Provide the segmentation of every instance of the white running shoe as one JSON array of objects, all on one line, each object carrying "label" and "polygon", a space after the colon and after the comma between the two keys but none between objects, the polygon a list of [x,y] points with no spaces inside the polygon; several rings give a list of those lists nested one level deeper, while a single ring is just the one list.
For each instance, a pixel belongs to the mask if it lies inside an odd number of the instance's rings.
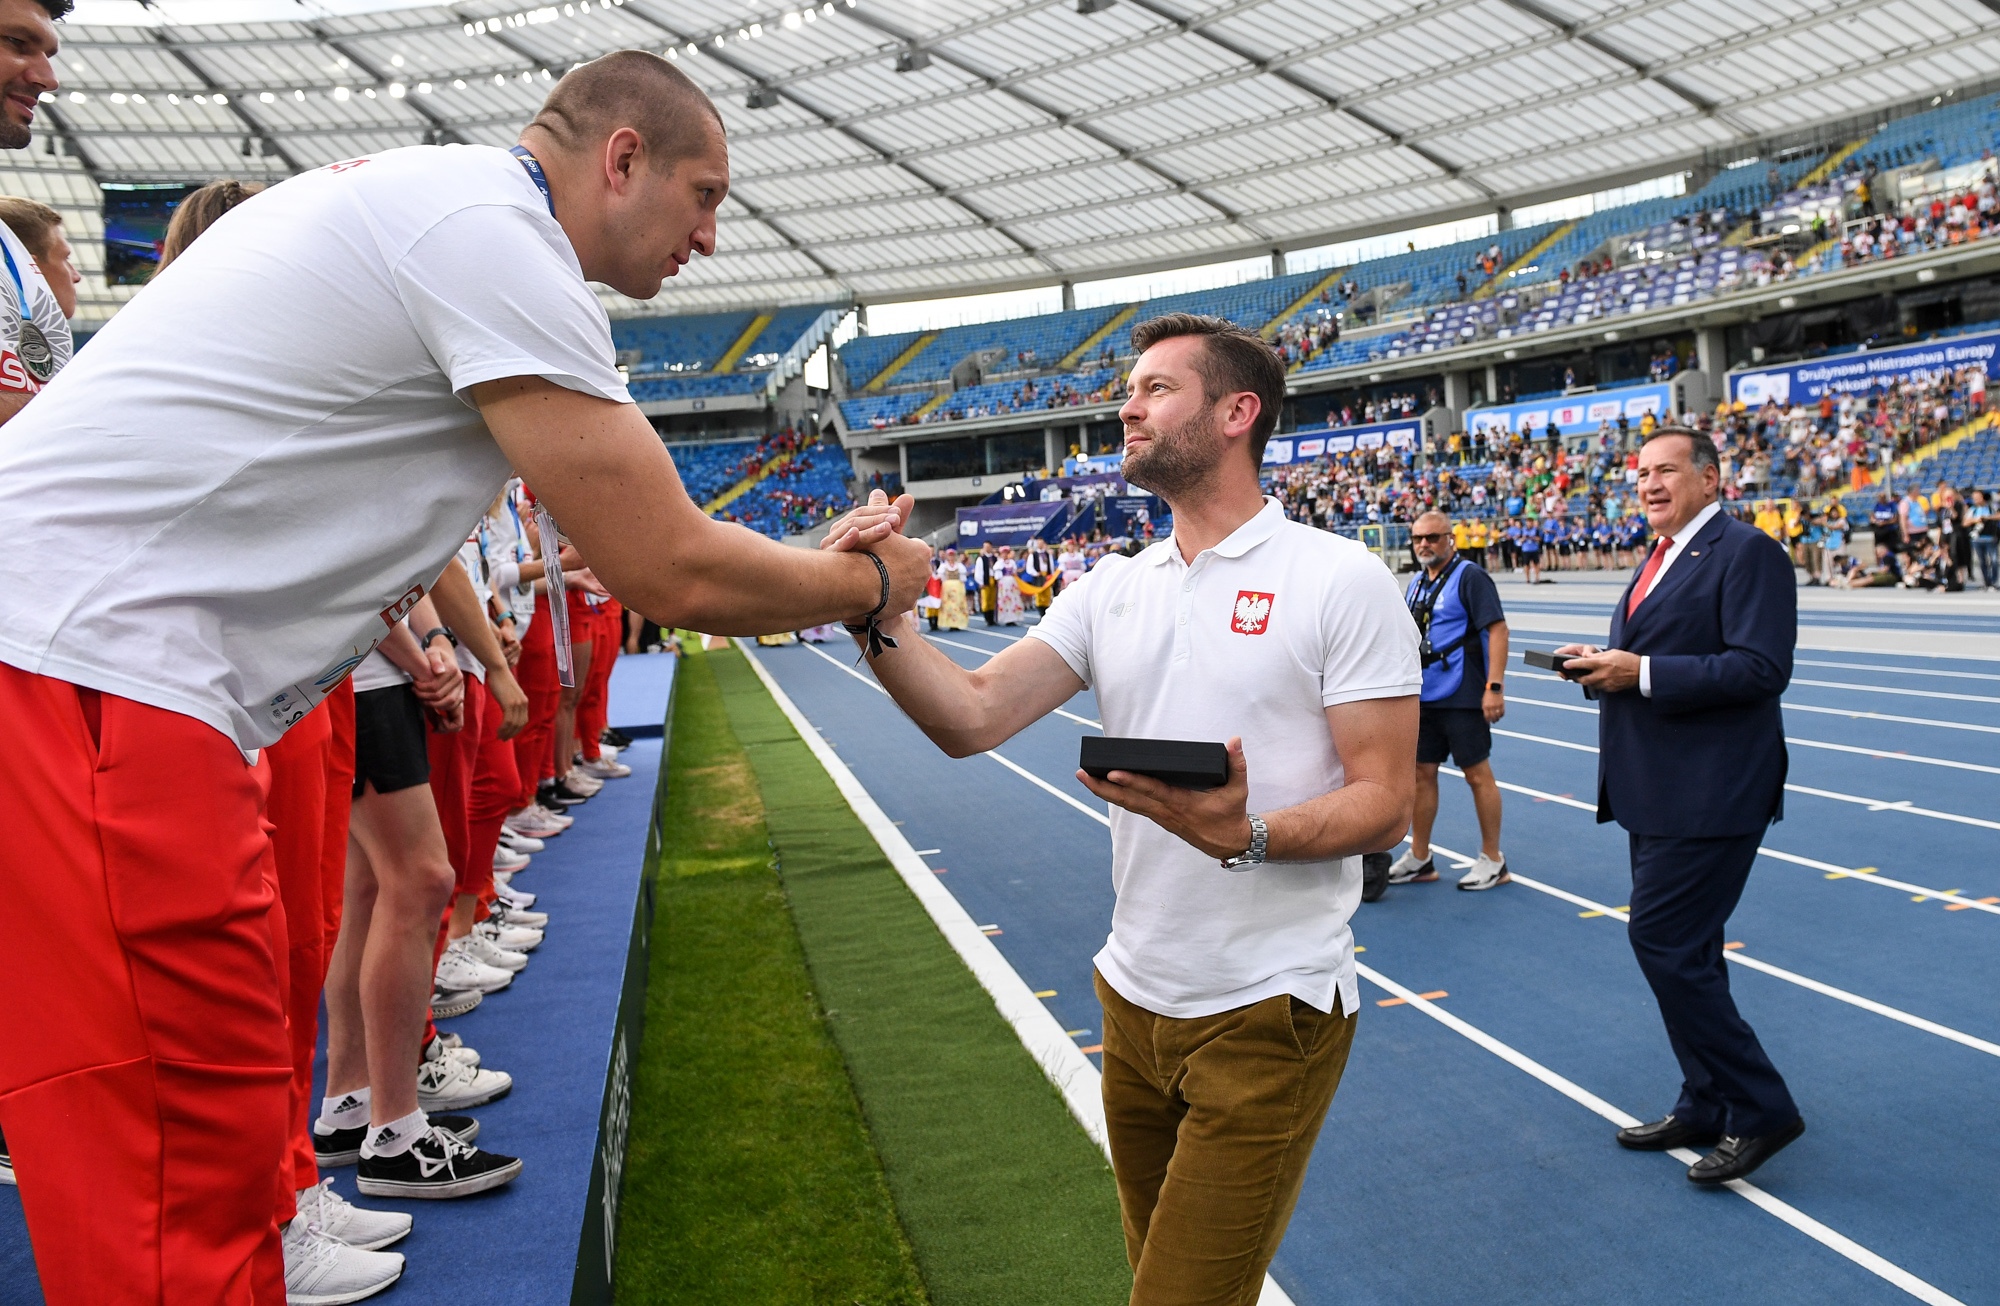
[{"label": "white running shoe", "polygon": [[282,1238],[287,1306],[343,1306],[366,1299],[392,1286],[402,1275],[405,1262],[400,1253],[363,1250],[326,1235],[302,1215],[288,1224]]},{"label": "white running shoe", "polygon": [[539,947],[544,937],[544,931],[538,927],[503,921],[496,916],[490,916],[485,920],[474,925],[474,934],[487,939],[505,950],[518,953],[528,953]]},{"label": "white running shoe", "polygon": [[523,953],[501,947],[491,938],[475,929],[472,933],[454,942],[450,947],[462,949],[465,955],[487,968],[499,970],[511,974],[525,969],[529,958]]},{"label": "white running shoe", "polygon": [[495,849],[492,860],[492,866],[495,871],[514,872],[525,868],[531,860],[525,853],[515,852],[504,844],[498,844]]},{"label": "white running shoe", "polygon": [[585,798],[594,796],[601,790],[604,782],[600,779],[583,770],[580,756],[571,769],[557,782]]},{"label": "white running shoe", "polygon": [[1392,885],[1435,881],[1438,877],[1433,858],[1428,858],[1418,861],[1410,850],[1405,850],[1391,865],[1387,882]]},{"label": "white running shoe", "polygon": [[363,1251],[378,1251],[406,1237],[414,1227],[412,1217],[404,1213],[370,1210],[354,1206],[332,1189],[333,1178],[328,1177],[316,1186],[297,1192],[298,1218],[308,1220],[324,1235]]},{"label": "white running shoe", "polygon": [[425,1058],[431,1057],[435,1049],[436,1055],[450,1056],[476,1069],[480,1064],[480,1055],[476,1050],[464,1044],[462,1038],[455,1033],[439,1032],[425,1048]]},{"label": "white running shoe", "polygon": [[550,838],[561,833],[563,827],[556,823],[545,810],[538,805],[532,804],[520,811],[510,815],[503,820],[503,831],[520,837],[540,840]]},{"label": "white running shoe", "polygon": [[545,932],[548,922],[548,914],[515,907],[496,894],[496,900],[490,909],[489,919],[498,921],[503,928],[509,927],[528,930],[538,933]]},{"label": "white running shoe", "polygon": [[544,851],[546,843],[540,838],[514,832],[503,826],[499,836],[500,844],[522,854],[532,854]]},{"label": "white running shoe", "polygon": [[433,1020],[446,1019],[464,1015],[481,1005],[484,994],[477,989],[451,991],[434,989],[431,1001],[431,1015]]},{"label": "white running shoe", "polygon": [[512,1079],[506,1072],[471,1067],[448,1055],[429,1056],[419,1065],[417,1081],[419,1107],[428,1113],[464,1110],[491,1102],[511,1091]]},{"label": "white running shoe", "polygon": [[1485,890],[1503,884],[1509,883],[1511,879],[1504,858],[1504,852],[1499,860],[1489,858],[1482,853],[1459,881],[1457,887],[1462,890]]},{"label": "white running shoe", "polygon": [[510,882],[511,876],[502,877],[502,873],[496,873],[495,879],[496,899],[511,909],[525,910],[532,907],[536,899],[536,895],[530,892],[514,889]]},{"label": "white running shoe", "polygon": [[616,761],[615,755],[606,756],[602,752],[597,760],[585,760],[578,763],[578,769],[600,781],[628,777],[632,774],[632,767]]},{"label": "white running shoe", "polygon": [[574,824],[575,818],[564,812],[553,810],[538,803],[531,805],[529,810],[539,813],[543,821],[553,827],[557,833],[567,829]]},{"label": "white running shoe", "polygon": [[440,960],[437,975],[438,988],[450,990],[476,990],[483,993],[497,992],[509,986],[513,978],[513,971],[484,964],[464,947],[466,939],[458,939],[449,944]]}]

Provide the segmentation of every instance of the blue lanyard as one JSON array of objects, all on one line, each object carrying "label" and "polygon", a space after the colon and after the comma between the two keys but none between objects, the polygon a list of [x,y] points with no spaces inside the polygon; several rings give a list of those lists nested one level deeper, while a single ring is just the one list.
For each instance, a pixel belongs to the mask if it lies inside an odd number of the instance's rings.
[{"label": "blue lanyard", "polygon": [[[508,151],[518,159],[545,199],[552,217],[556,212],[551,189],[542,166],[527,148],[517,144]],[[10,257],[9,266],[11,271],[12,265]]]},{"label": "blue lanyard", "polygon": [[11,253],[4,241],[0,241],[0,257],[4,257],[5,263],[17,293],[17,302],[23,323],[32,321],[31,309],[26,295],[24,283]]}]

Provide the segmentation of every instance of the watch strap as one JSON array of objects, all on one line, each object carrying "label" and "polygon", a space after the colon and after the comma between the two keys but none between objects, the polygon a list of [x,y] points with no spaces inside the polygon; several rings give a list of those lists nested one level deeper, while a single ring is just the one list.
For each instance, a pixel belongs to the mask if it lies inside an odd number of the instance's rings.
[{"label": "watch strap", "polygon": [[1220,864],[1224,869],[1239,870],[1265,863],[1268,845],[1268,827],[1263,818],[1255,813],[1248,813],[1247,817],[1251,830],[1250,846],[1242,853],[1234,857],[1224,860]]}]

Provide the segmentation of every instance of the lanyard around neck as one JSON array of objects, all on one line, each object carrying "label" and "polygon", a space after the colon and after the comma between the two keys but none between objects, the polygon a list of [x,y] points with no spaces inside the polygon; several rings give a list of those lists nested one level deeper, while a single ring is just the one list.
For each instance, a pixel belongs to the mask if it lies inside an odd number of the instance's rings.
[{"label": "lanyard around neck", "polygon": [[4,257],[5,263],[16,291],[20,315],[23,322],[28,322],[32,320],[31,310],[23,279],[9,249],[4,241],[0,241],[0,257]]},{"label": "lanyard around neck", "polygon": [[542,166],[532,153],[526,147],[517,144],[508,151],[517,158],[544,198],[553,218],[556,212],[551,189]]}]

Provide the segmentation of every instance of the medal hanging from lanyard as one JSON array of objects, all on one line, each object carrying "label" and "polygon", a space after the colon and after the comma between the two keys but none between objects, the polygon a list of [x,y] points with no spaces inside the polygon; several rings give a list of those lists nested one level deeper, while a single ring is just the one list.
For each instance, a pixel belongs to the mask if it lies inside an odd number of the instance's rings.
[{"label": "medal hanging from lanyard", "polygon": [[15,289],[20,321],[18,345],[18,355],[25,368],[38,384],[46,383],[56,372],[56,361],[53,349],[45,335],[33,320],[24,281],[11,252],[4,241],[0,241],[0,257],[4,257],[5,263]]},{"label": "medal hanging from lanyard", "polygon": [[572,689],[575,685],[573,653],[570,642],[570,629],[560,557],[560,539],[556,524],[545,506],[537,499],[535,505],[535,518],[541,542],[546,579],[549,587],[551,628],[560,686]]}]

